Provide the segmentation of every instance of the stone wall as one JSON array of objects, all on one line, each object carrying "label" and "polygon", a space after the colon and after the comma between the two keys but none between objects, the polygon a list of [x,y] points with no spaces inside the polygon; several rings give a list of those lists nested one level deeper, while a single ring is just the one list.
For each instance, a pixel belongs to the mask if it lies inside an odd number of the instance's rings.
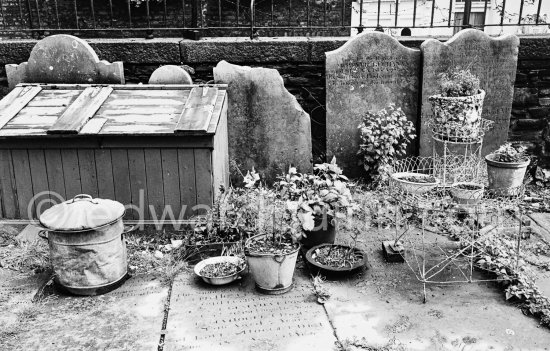
[{"label": "stone wall", "polygon": [[[162,64],[185,64],[195,68],[194,82],[207,82],[213,80],[212,68],[222,59],[235,64],[278,69],[283,78],[286,86],[312,118],[313,155],[319,161],[325,152],[325,113],[324,52],[334,50],[345,43],[346,38],[309,38],[284,38],[258,39],[253,42],[245,38],[208,38],[198,41],[171,39],[92,39],[88,40],[100,58],[110,61],[123,61],[127,83],[147,83],[151,73]],[[509,140],[525,142],[544,165],[550,166],[550,37],[521,37],[520,41],[519,60],[514,102],[509,136]],[[4,70],[4,63],[19,63],[26,60],[35,42],[34,40],[0,40],[0,95],[4,96],[7,91],[7,83]],[[407,46],[418,48],[422,42],[423,38],[400,38],[401,43]]]}]

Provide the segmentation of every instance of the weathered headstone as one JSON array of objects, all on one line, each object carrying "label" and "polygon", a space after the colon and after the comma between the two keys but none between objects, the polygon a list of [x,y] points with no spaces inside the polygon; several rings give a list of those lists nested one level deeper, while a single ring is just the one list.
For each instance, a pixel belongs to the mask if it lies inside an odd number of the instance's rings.
[{"label": "weathered headstone", "polygon": [[[363,114],[367,111],[377,112],[392,103],[403,110],[409,120],[416,125],[418,109],[418,94],[420,86],[421,58],[419,50],[408,48],[402,45],[394,38],[386,34],[377,32],[368,32],[351,39],[339,49],[326,53],[326,116],[327,154],[330,158],[335,156],[347,175],[355,177],[362,175],[364,171],[358,164],[359,159],[357,155],[360,142],[358,126],[361,122]],[[417,152],[414,140],[408,148],[409,155]]]},{"label": "weathered headstone", "polygon": [[311,288],[311,282],[297,271],[295,275],[294,288],[284,295],[262,295],[255,291],[254,284],[250,276],[243,277],[243,281],[226,286],[210,286],[190,274],[182,274],[176,278],[172,290],[164,351],[172,351],[185,349],[200,350],[313,350],[324,351],[334,350],[335,337],[322,305],[318,304]]},{"label": "weathered headstone", "polygon": [[6,71],[9,88],[13,89],[18,83],[82,83],[101,83],[124,84],[123,62],[116,62],[110,63],[99,59],[97,55],[87,42],[75,36],[61,34],[47,37],[37,42],[30,54],[28,62],[24,62],[20,64],[6,64]]},{"label": "weathered headstone", "polygon": [[158,68],[152,73],[149,79],[149,84],[192,84],[192,79],[188,72],[180,66],[172,65],[166,65]]},{"label": "weathered headstone", "polygon": [[276,176],[287,171],[290,165],[297,166],[300,172],[306,172],[311,170],[312,147],[310,117],[301,107],[294,96],[288,92],[284,86],[283,80],[277,70],[234,65],[221,61],[214,69],[214,76],[216,83],[228,84],[228,128],[230,160],[235,161],[243,172],[254,167],[262,175],[262,179],[269,181],[274,180]]},{"label": "weathered headstone", "polygon": [[486,93],[481,117],[495,122],[493,129],[485,135],[482,152],[483,156],[489,153],[507,140],[516,74],[519,40],[516,35],[508,35],[496,38],[492,38],[480,30],[466,29],[458,33],[445,43],[432,39],[425,41],[421,46],[423,57],[422,112],[422,127],[420,141],[420,155],[425,156],[432,156],[432,146],[431,131],[425,123],[432,115],[431,105],[428,100],[429,96],[439,93],[437,82],[439,74],[456,67],[468,69],[480,79],[481,87]]}]

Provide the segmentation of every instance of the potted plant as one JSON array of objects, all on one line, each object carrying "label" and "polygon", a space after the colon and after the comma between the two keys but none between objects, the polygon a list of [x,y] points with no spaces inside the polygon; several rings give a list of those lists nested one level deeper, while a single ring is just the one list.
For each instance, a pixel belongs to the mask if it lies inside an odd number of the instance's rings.
[{"label": "potted plant", "polygon": [[455,201],[460,204],[474,204],[478,203],[483,196],[484,192],[484,185],[476,182],[457,182],[452,185],[450,189],[450,193]]},{"label": "potted plant", "polygon": [[324,243],[334,243],[336,233],[335,226],[337,217],[342,218],[352,213],[354,204],[348,184],[348,178],[342,174],[342,169],[336,164],[336,160],[334,157],[330,163],[315,164],[313,174],[300,174],[292,166],[288,173],[275,184],[282,199],[297,202],[297,215],[303,231],[301,242],[304,248],[309,248]]},{"label": "potted plant", "polygon": [[518,195],[526,172],[527,167],[530,163],[530,159],[525,152],[525,148],[520,146],[514,146],[508,143],[501,146],[494,152],[485,157],[487,166],[488,182],[488,189],[497,196],[511,196]]},{"label": "potted plant", "polygon": [[279,199],[273,191],[263,188],[258,188],[258,235],[249,238],[245,244],[245,253],[250,273],[254,280],[259,291],[268,294],[280,294],[288,292],[292,287],[292,281],[298,253],[300,247],[299,241],[301,234],[297,216],[297,203]]},{"label": "potted plant", "polygon": [[461,69],[457,67],[439,75],[438,85],[440,93],[429,97],[431,103],[433,114],[432,126],[434,133],[438,134],[446,139],[450,138],[459,141],[469,139],[476,139],[480,136],[481,128],[481,117],[485,92],[480,87],[480,80],[467,69]]},{"label": "potted plant", "polygon": [[[190,262],[195,263],[205,258],[216,256],[220,255],[223,249],[242,242],[252,235],[255,231],[257,213],[257,209],[255,205],[256,194],[254,190],[248,187],[243,188],[236,188],[222,189],[212,208],[204,215],[193,217],[194,226],[190,235],[186,237],[185,247],[186,259]],[[252,174],[256,174],[253,169]]]},{"label": "potted plant", "polygon": [[212,285],[223,285],[228,284],[238,279],[245,269],[246,267],[245,261],[241,258],[236,256],[219,256],[215,257],[211,257],[201,261],[194,268],[195,274],[201,278],[205,282]]},{"label": "potted plant", "polygon": [[391,173],[391,180],[397,182],[402,190],[408,193],[415,194],[422,194],[430,191],[439,186],[440,180],[429,174],[420,173],[412,172],[399,172],[395,173]]},{"label": "potted plant", "polygon": [[396,157],[404,156],[408,145],[416,136],[414,126],[412,122],[408,120],[401,108],[396,108],[394,104],[391,104],[387,107],[377,112],[366,112],[363,116],[361,124],[359,126],[361,142],[359,152],[360,160],[369,177],[373,181],[380,180],[386,174],[385,169]]}]

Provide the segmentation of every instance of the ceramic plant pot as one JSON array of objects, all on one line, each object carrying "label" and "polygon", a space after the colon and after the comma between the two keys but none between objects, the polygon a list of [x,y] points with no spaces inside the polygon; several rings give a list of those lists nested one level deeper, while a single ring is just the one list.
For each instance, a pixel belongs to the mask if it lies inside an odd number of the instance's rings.
[{"label": "ceramic plant pot", "polygon": [[[391,174],[391,178],[398,183],[401,188],[406,192],[412,194],[422,194],[432,190],[439,185],[440,181],[432,176],[427,174],[416,173],[410,172],[400,172]],[[423,178],[427,179],[434,178],[433,181],[427,182],[417,182],[406,180],[410,177]]]},{"label": "ceramic plant pot", "polygon": [[488,183],[488,189],[497,196],[517,196],[522,185],[527,168],[530,162],[529,158],[521,162],[500,162],[494,160],[496,156],[495,154],[490,154],[485,157],[487,165]]},{"label": "ceramic plant pot", "polygon": [[332,223],[332,219],[328,218],[323,222],[323,216],[315,216],[314,221],[315,229],[311,231],[304,231],[305,236],[300,241],[303,248],[310,248],[322,244],[332,244],[335,242],[336,232],[335,227]]},{"label": "ceramic plant pot", "polygon": [[457,203],[462,204],[474,204],[478,203],[483,196],[484,192],[484,185],[478,183],[472,182],[459,182],[452,185],[450,191],[453,198]]},{"label": "ceramic plant pot", "polygon": [[479,93],[475,95],[460,97],[446,97],[439,94],[428,97],[432,107],[433,117],[433,131],[441,137],[468,139],[475,139],[479,137],[481,132],[481,120],[485,91],[479,89]]},{"label": "ceramic plant pot", "polygon": [[265,237],[265,235],[257,235],[248,239],[245,245],[245,254],[250,273],[256,284],[257,290],[263,293],[273,295],[286,293],[292,289],[293,276],[299,249],[299,246],[287,254],[280,254],[257,252],[250,252],[248,248],[251,242]]}]

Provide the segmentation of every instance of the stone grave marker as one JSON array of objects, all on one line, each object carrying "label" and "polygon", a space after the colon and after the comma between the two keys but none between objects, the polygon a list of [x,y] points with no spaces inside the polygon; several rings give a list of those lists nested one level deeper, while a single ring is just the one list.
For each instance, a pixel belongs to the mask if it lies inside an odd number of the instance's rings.
[{"label": "stone grave marker", "polygon": [[[386,34],[377,32],[368,32],[353,38],[336,50],[326,53],[326,128],[328,161],[335,155],[339,165],[343,167],[345,174],[355,177],[365,174],[362,166],[358,165],[359,158],[357,154],[360,142],[358,127],[362,120],[363,114],[367,111],[377,112],[392,103],[403,110],[409,120],[416,125],[418,109],[418,95],[420,86],[421,54],[419,50],[408,48],[402,45],[394,38]],[[408,148],[408,154],[416,154],[416,140]]]},{"label": "stone grave marker", "polygon": [[[241,171],[245,173],[253,167],[261,174],[262,180],[273,181],[276,176],[286,172],[290,165],[297,166],[300,172],[311,171],[312,147],[310,117],[301,107],[294,96],[288,92],[278,71],[274,69],[256,68],[235,65],[222,61],[214,69],[215,82],[219,84],[228,84],[228,123],[229,151],[230,159],[236,161]],[[240,185],[242,180],[239,175],[234,181]],[[239,172],[230,172],[234,175]]]},{"label": "stone grave marker", "polygon": [[[481,88],[485,90],[486,94],[484,102],[482,117],[495,122],[493,129],[486,134],[483,143],[482,155],[487,155],[507,140],[517,66],[519,39],[514,35],[508,35],[496,38],[492,38],[480,30],[472,29],[467,29],[459,32],[445,43],[432,39],[425,41],[421,46],[423,58],[422,111],[421,110],[422,122],[426,120],[432,116],[431,104],[428,100],[429,96],[439,93],[437,82],[439,74],[456,67],[468,69],[480,78]],[[432,156],[432,145],[431,132],[425,123],[423,122],[420,139],[420,156]]]},{"label": "stone grave marker", "polygon": [[312,293],[311,282],[296,270],[294,289],[284,295],[262,295],[255,291],[254,283],[249,276],[245,276],[242,281],[231,285],[214,287],[206,284],[189,274],[179,274],[173,285],[164,351],[172,351],[185,349],[202,350],[310,350],[324,351],[333,350],[335,339],[323,307],[317,303]]},{"label": "stone grave marker", "polygon": [[13,89],[18,83],[76,83],[87,84],[95,83],[124,84],[123,62],[116,62],[110,63],[99,59],[95,52],[86,41],[71,35],[60,34],[50,36],[38,41],[31,51],[28,61],[20,64],[6,64],[6,72],[9,88]]},{"label": "stone grave marker", "polygon": [[129,278],[123,285],[108,293],[91,297],[66,295],[60,292],[47,296],[40,302],[36,302],[36,315],[29,319],[19,323],[16,336],[0,342],[0,350],[42,350],[46,351],[63,350],[157,350],[163,327],[165,304],[168,293],[168,287],[164,285],[154,275],[140,275]]},{"label": "stone grave marker", "polygon": [[149,79],[149,84],[193,84],[192,79],[188,72],[183,68],[179,66],[173,65],[166,65],[158,68],[152,73]]}]

